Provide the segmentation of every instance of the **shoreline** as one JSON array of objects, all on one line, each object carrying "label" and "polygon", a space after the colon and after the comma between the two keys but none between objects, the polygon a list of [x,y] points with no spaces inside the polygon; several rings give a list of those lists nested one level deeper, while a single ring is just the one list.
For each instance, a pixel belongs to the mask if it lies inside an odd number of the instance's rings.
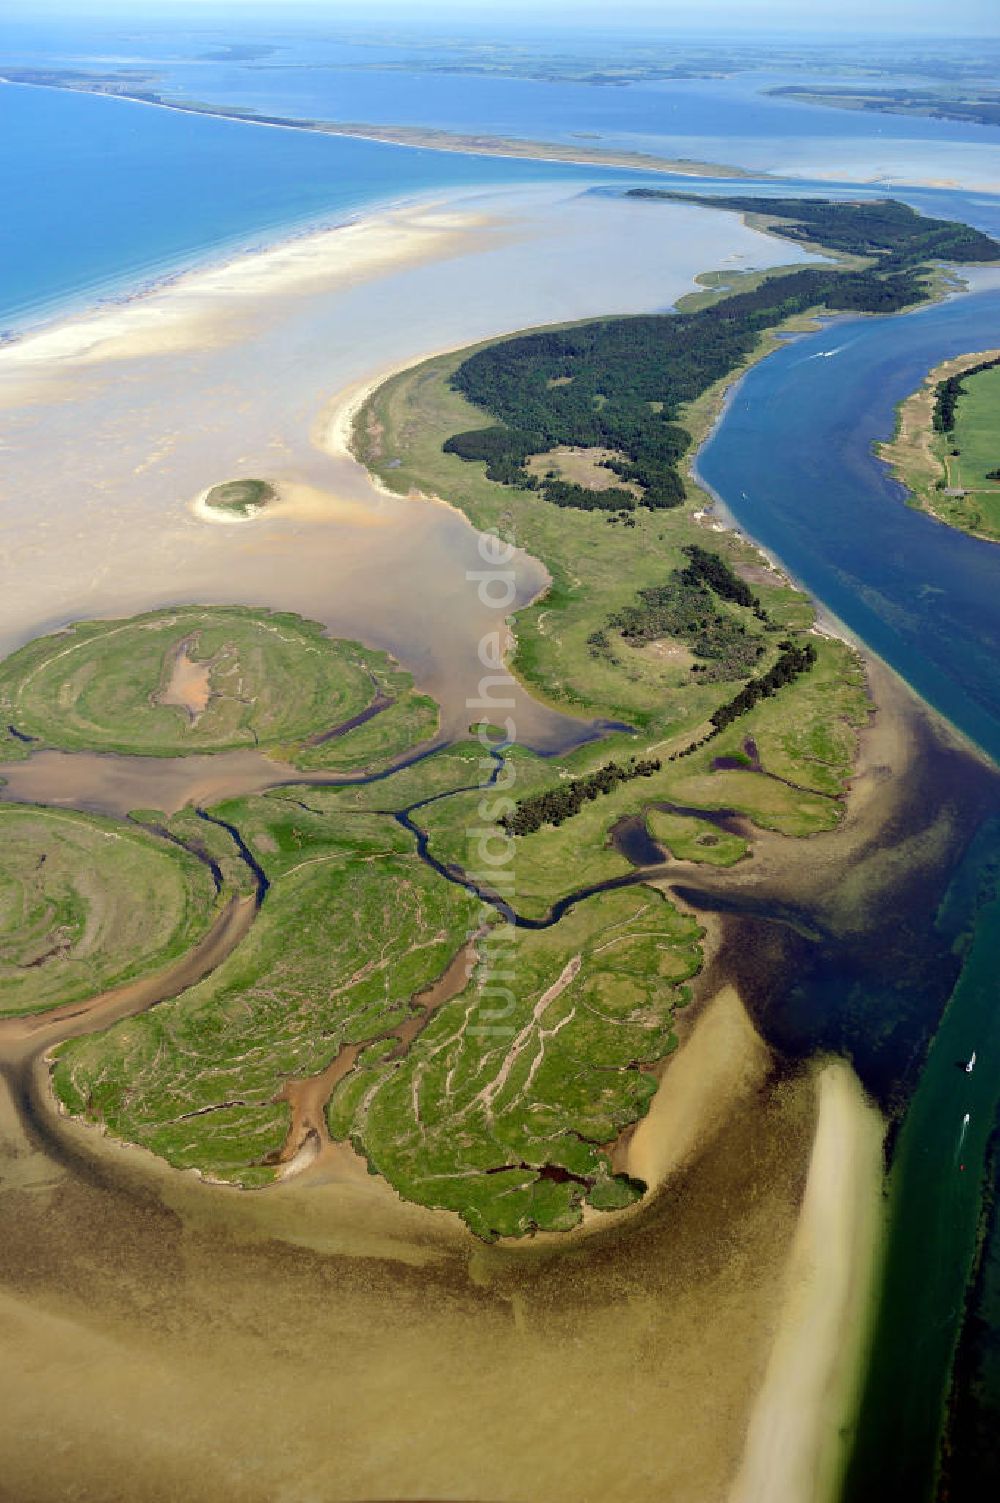
[{"label": "shoreline", "polygon": [[48,90],[116,100],[179,113],[280,130],[300,131],[415,149],[514,159],[549,161],[574,166],[591,166],[685,176],[782,183],[805,179],[857,186],[875,186],[889,190],[910,188],[992,194],[1000,192],[998,179],[968,182],[952,177],[903,177],[880,170],[856,180],[825,174],[820,166],[801,168],[790,165],[779,171],[684,157],[670,157],[611,147],[602,148],[524,138],[448,130],[442,127],[381,124],[377,122],[327,121],[304,117],[256,114],[251,108],[165,98],[150,91],[145,94],[115,87],[116,79],[81,84],[50,79],[24,79],[0,73],[0,85]]},{"label": "shoreline", "polygon": [[[383,215],[431,207],[476,190],[476,185],[429,187],[405,193],[390,193],[324,213],[315,213],[263,226],[182,254],[159,267],[136,272],[136,279],[125,281],[109,278],[47,302],[37,303],[9,316],[18,321],[0,329],[0,353],[40,333],[101,311],[112,311],[149,296],[167,291],[189,276],[219,270],[243,259],[260,258],[295,242],[358,225]],[[22,85],[0,77],[0,86],[57,88],[52,85]],[[150,102],[129,98],[127,102],[141,104]],[[126,97],[101,94],[106,98]]]},{"label": "shoreline", "polygon": [[331,286],[375,278],[403,266],[446,257],[457,251],[462,236],[493,227],[489,216],[450,208],[446,198],[436,193],[331,226],[292,234],[259,253],[242,251],[213,263],[196,265],[108,305],[95,304],[67,318],[58,318],[0,346],[0,378],[39,375],[49,384],[67,368],[76,369],[105,361],[126,359],[230,342],[239,334],[232,328],[242,301],[310,294]]},{"label": "shoreline", "polygon": [[847,1061],[837,1059],[820,1065],[815,1075],[818,1115],[802,1209],[786,1270],[786,1291],[766,1372],[751,1415],[743,1461],[727,1503],[827,1503],[836,1497],[848,1454],[843,1431],[850,1431],[858,1401],[881,1242],[884,1118],[866,1097]]}]

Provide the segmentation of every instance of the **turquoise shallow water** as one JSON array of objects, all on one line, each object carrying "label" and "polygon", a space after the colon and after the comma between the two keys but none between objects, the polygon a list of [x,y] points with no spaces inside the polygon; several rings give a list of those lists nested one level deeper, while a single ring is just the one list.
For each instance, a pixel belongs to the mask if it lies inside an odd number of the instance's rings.
[{"label": "turquoise shallow water", "polygon": [[0,329],[17,327],[59,310],[68,303],[84,304],[135,286],[211,254],[272,241],[297,227],[342,221],[375,204],[443,190],[551,182],[637,181],[636,175],[539,162],[470,157],[193,116],[124,101],[23,86],[0,86],[0,201],[15,210],[0,216]]}]

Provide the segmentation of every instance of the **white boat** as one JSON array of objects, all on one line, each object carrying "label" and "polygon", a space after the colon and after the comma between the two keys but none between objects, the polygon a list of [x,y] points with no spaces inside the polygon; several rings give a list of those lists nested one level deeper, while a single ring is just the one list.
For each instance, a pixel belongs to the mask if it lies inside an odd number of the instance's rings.
[{"label": "white boat", "polygon": [[971,1114],[968,1112],[966,1112],[963,1119],[963,1129],[969,1125],[971,1118]]},{"label": "white boat", "polygon": [[976,1053],[974,1050],[971,1056],[965,1066],[965,1073],[970,1074],[973,1072],[976,1061]]}]

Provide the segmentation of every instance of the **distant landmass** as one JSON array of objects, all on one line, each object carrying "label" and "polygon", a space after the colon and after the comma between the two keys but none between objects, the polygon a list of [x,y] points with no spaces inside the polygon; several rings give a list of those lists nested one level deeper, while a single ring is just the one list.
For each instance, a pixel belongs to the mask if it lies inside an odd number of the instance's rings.
[{"label": "distant landmass", "polygon": [[958,120],[986,125],[1000,125],[1000,90],[983,88],[963,93],[950,94],[935,88],[904,88],[852,89],[835,86],[804,86],[793,85],[772,88],[766,91],[770,96],[789,98],[802,103],[852,110]]}]

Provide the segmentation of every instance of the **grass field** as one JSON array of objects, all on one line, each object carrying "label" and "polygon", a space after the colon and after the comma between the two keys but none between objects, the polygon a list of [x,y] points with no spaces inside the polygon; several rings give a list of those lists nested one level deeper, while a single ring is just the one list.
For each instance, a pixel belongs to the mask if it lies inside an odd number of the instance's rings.
[{"label": "grass field", "polygon": [[949,483],[965,490],[968,499],[981,513],[980,530],[988,530],[1000,536],[1000,479],[989,479],[990,472],[1000,472],[1000,366],[969,377],[964,384],[965,392],[959,399],[951,448],[958,450],[958,456],[946,455]]},{"label": "grass field", "polygon": [[748,854],[749,844],[742,836],[717,829],[696,818],[653,808],[648,813],[647,823],[650,835],[677,859],[720,866],[730,866]]},{"label": "grass field", "polygon": [[329,1107],[330,1128],[338,1136],[350,1136],[374,1168],[412,1200],[456,1210],[480,1236],[520,1235],[536,1226],[564,1230],[578,1223],[584,1202],[607,1210],[635,1200],[642,1188],[613,1175],[605,1145],[645,1112],[657,1082],[647,1069],[673,1048],[672,1017],[689,995],[684,983],[700,966],[699,929],[649,887],[593,897],[551,929],[534,933],[504,928],[492,932],[480,968],[465,991],[441,1008],[401,1061],[388,1067],[376,1052],[336,1089]]},{"label": "grass field", "polygon": [[0,803],[0,1015],[39,1011],[94,995],[168,963],[192,947],[206,931],[216,911],[216,895],[210,871],[190,853],[144,832],[73,812]]},{"label": "grass field", "polygon": [[943,363],[930,372],[921,388],[899,406],[895,437],[878,450],[916,502],[950,525],[992,541],[1000,541],[1000,481],[989,478],[989,472],[1000,470],[1000,368],[983,371],[962,380],[964,391],[958,400],[953,433],[936,433],[931,425],[937,383],[985,360],[999,352],[971,353]]}]

